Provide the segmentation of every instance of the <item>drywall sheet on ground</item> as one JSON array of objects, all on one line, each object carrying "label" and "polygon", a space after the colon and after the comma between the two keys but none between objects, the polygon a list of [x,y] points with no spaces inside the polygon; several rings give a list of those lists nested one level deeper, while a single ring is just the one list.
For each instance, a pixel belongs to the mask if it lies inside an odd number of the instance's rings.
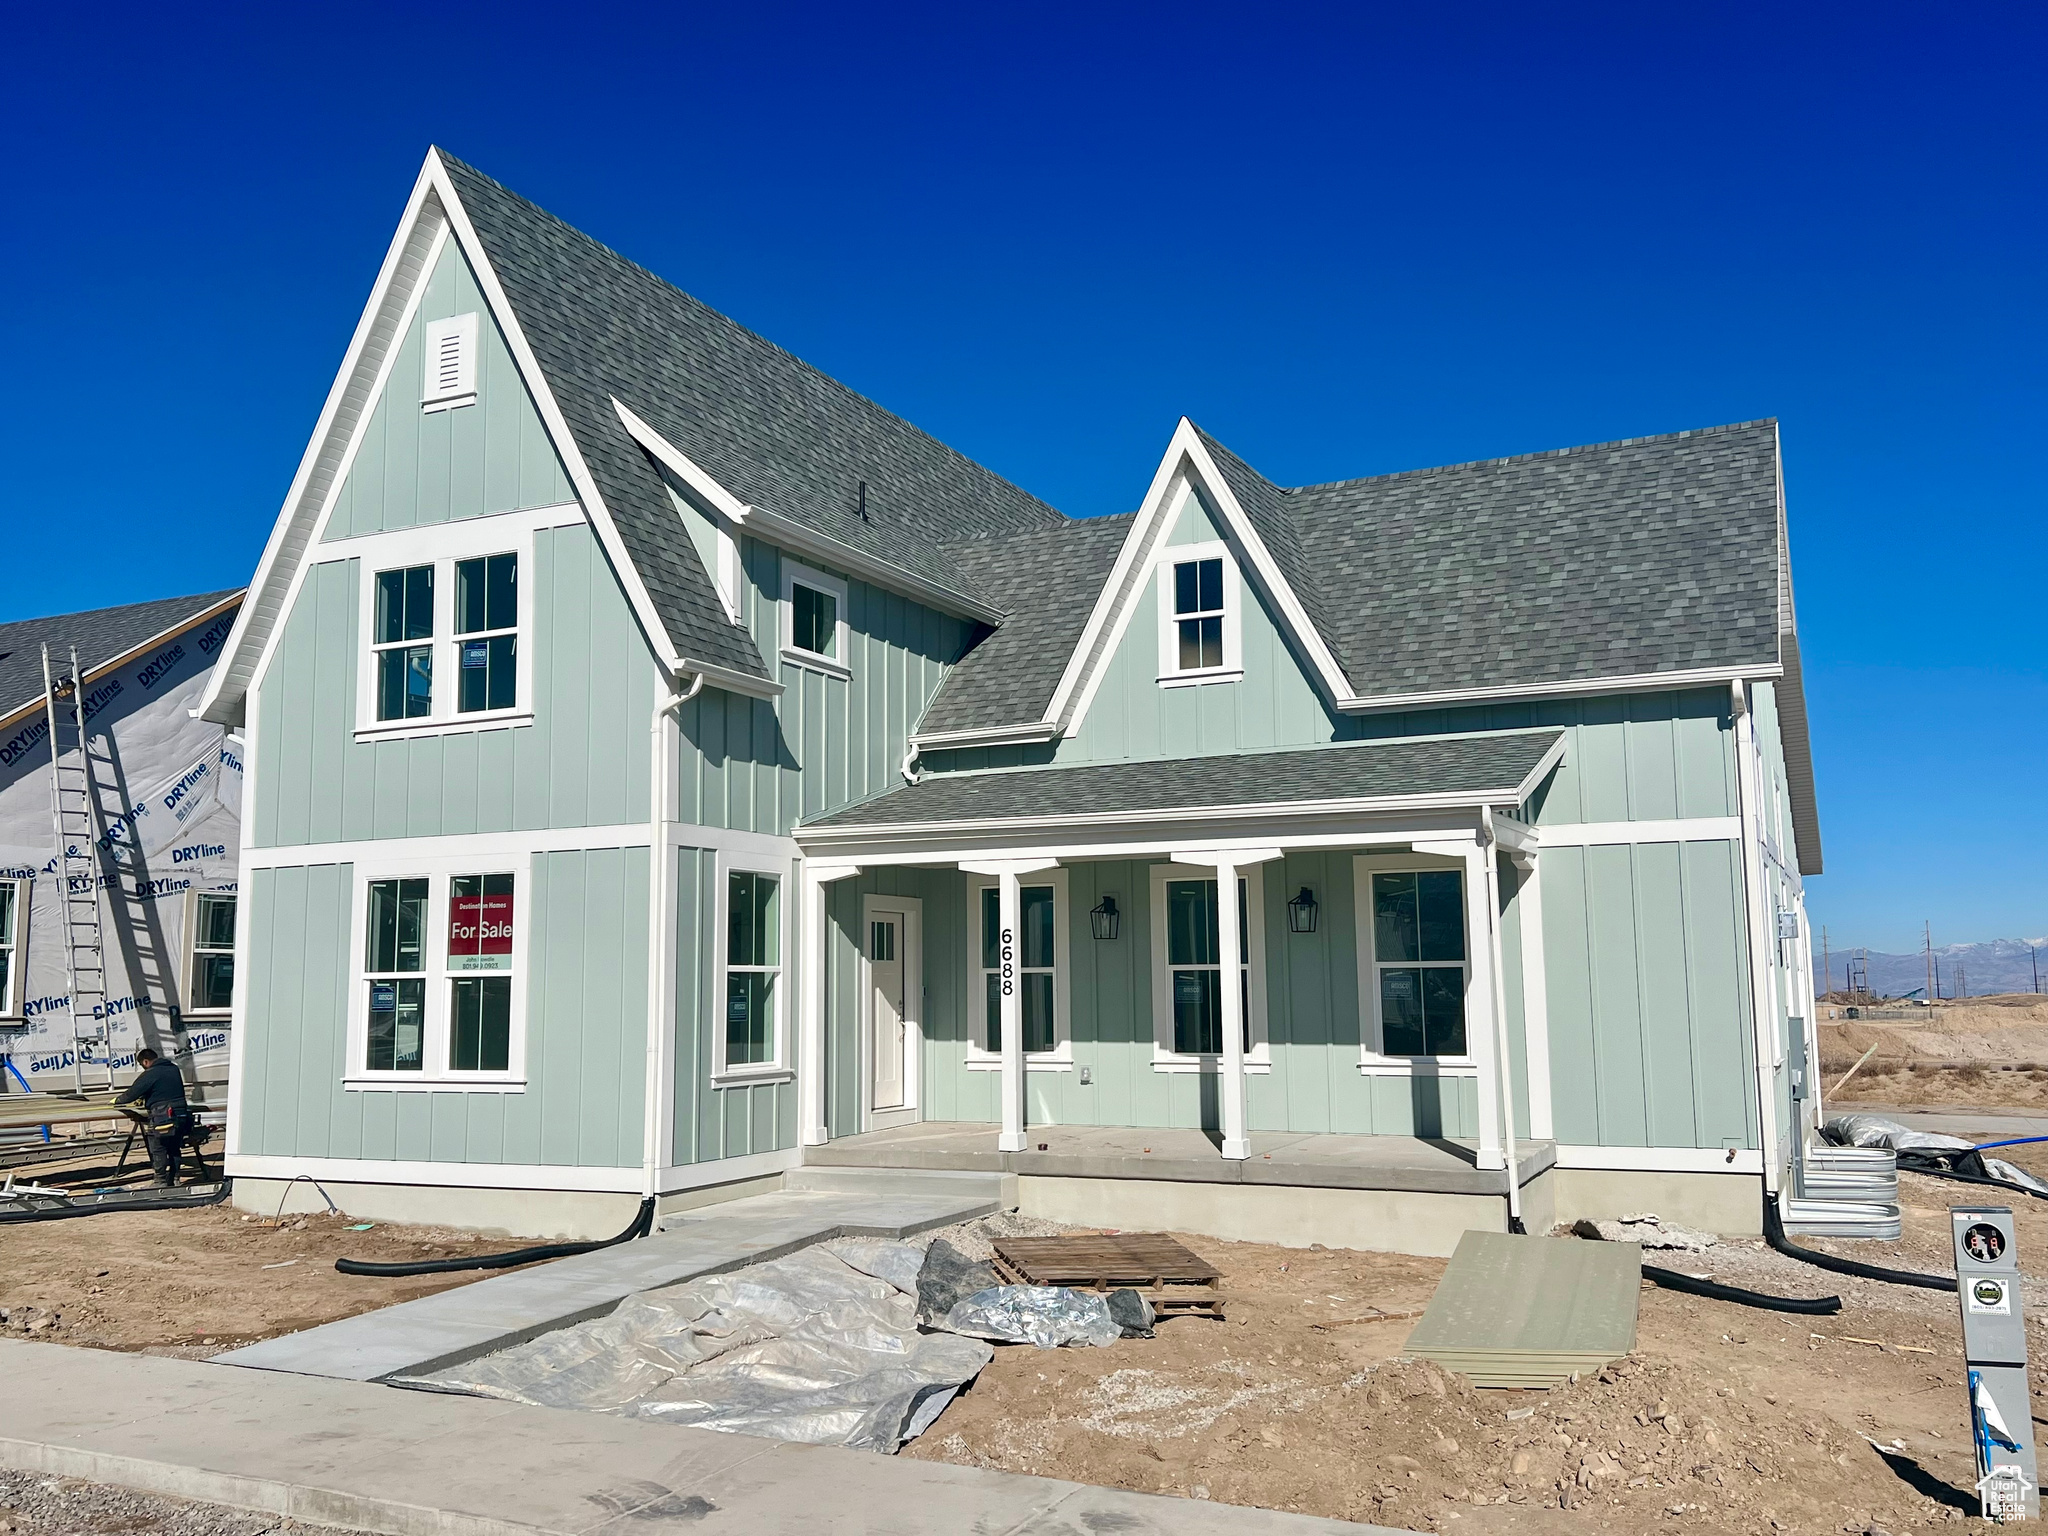
[{"label": "drywall sheet on ground", "polygon": [[949,1333],[920,1333],[917,1322],[917,1279],[925,1253],[915,1244],[860,1240],[813,1248],[774,1261],[630,1297],[612,1314],[431,1375],[402,1382],[549,1407],[596,1411],[804,1443],[842,1445],[888,1453],[923,1430],[994,1355],[991,1344]]},{"label": "drywall sheet on ground", "polygon": [[[242,775],[239,749],[217,725],[190,718],[234,617],[232,610],[163,642],[151,652],[88,683],[84,707],[105,833],[98,850],[107,1000],[98,1019],[84,1021],[88,1035],[102,1031],[118,1077],[132,1076],[134,1052],[145,1044],[194,1068],[192,1076],[221,1081],[227,1073],[227,1017],[191,1009],[191,935],[199,893],[235,893],[238,877]],[[20,881],[28,898],[13,1016],[25,1022],[0,1032],[4,1088],[63,1089],[72,1083],[74,1030],[59,897],[47,718],[39,708],[0,731],[0,879]]]},{"label": "drywall sheet on ground", "polygon": [[1408,1340],[1406,1353],[1433,1360],[1485,1387],[1548,1387],[1628,1353],[1634,1347],[1641,1278],[1641,1251],[1637,1245],[1468,1231],[1464,1234],[1423,1317]]}]

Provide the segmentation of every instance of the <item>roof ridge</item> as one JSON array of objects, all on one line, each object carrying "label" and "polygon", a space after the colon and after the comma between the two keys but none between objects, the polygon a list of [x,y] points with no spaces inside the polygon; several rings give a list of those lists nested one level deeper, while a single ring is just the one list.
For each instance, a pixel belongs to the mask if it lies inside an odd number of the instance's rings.
[{"label": "roof ridge", "polygon": [[1704,438],[1778,424],[1777,417],[1765,417],[1741,422],[1605,441],[1515,455],[1457,462],[1450,464],[1288,487],[1277,487],[1285,495],[1291,496],[1309,492],[1413,478],[1484,467],[1508,466],[1652,443],[1676,442],[1692,438]]},{"label": "roof ridge", "polygon": [[792,364],[868,406],[972,467],[1010,486],[1017,493],[1056,516],[1067,517],[1058,508],[926,430],[728,314],[528,198],[437,144],[432,151],[445,161],[490,184],[498,192],[586,244],[789,360]]}]

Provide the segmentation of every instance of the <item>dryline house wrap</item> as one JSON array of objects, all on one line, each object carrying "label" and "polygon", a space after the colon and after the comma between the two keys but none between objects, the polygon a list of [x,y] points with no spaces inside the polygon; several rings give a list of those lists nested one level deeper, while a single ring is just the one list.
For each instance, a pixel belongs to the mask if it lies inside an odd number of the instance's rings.
[{"label": "dryline house wrap", "polygon": [[[79,1039],[93,1040],[88,1085],[107,1081],[96,1057],[105,1052],[117,1082],[134,1075],[134,1052],[146,1045],[181,1063],[190,1082],[226,1080],[232,1000],[242,765],[239,741],[191,714],[239,611],[241,592],[228,591],[0,624],[0,1054],[6,1091],[66,1089],[74,1083]],[[73,1018],[53,809],[53,770],[42,666],[46,644],[55,672],[68,672],[76,650],[98,828],[94,851],[105,971],[105,997],[89,1017]]]}]

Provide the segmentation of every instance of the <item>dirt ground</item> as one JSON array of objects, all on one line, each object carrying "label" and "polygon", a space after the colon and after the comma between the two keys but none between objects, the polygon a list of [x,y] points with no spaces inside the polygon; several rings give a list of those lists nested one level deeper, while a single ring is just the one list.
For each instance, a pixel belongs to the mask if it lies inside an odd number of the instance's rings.
[{"label": "dirt ground", "polygon": [[[1824,1099],[1899,1106],[2036,1109],[2048,1112],[2048,996],[2013,994],[1915,1008],[1909,1004],[1883,1011],[1912,1013],[1906,1020],[1829,1019],[1830,1007],[1839,1015],[1844,1006],[1823,1001],[1816,1006]],[[1877,1053],[1837,1092],[1835,1083],[1873,1046]]]},{"label": "dirt ground", "polygon": [[[388,1280],[337,1274],[332,1263],[339,1256],[389,1262],[507,1251],[525,1244],[445,1229],[377,1225],[359,1232],[348,1216],[291,1216],[277,1229],[267,1219],[222,1206],[180,1211],[116,1212],[69,1220],[0,1225],[0,1335],[163,1355],[198,1357],[472,1282],[479,1273]],[[93,1169],[30,1169],[37,1182],[91,1184]]]},{"label": "dirt ground", "polygon": [[[1424,1530],[1471,1533],[1582,1533],[1674,1527],[1733,1536],[1977,1527],[1955,1296],[1846,1279],[1743,1242],[1664,1258],[1667,1266],[1782,1295],[1842,1295],[1844,1312],[1820,1319],[1772,1313],[1644,1287],[1636,1352],[1600,1375],[1546,1392],[1480,1390],[1431,1364],[1399,1358],[1412,1320],[1367,1321],[1374,1309],[1394,1313],[1424,1306],[1444,1265],[1436,1260],[1183,1239],[1227,1274],[1228,1321],[1186,1317],[1162,1323],[1154,1340],[1051,1353],[1010,1346],[905,1455]],[[1908,1231],[1899,1245],[1834,1244],[1870,1262],[1947,1272],[1949,1204],[1977,1202],[1976,1189],[1909,1174],[1902,1181]],[[2021,1255],[2048,1258],[2048,1203],[2019,1201]],[[2037,1324],[2048,1317],[2048,1283],[2028,1282],[2026,1303]],[[2029,1170],[2048,1173],[2048,1158],[2027,1158]]]}]

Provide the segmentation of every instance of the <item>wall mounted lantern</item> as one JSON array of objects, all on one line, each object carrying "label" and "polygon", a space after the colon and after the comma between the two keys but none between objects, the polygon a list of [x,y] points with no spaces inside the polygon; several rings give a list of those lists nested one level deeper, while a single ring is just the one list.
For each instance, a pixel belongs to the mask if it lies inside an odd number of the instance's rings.
[{"label": "wall mounted lantern", "polygon": [[1095,940],[1115,940],[1118,936],[1120,917],[1115,896],[1105,894],[1102,899],[1090,912],[1092,933]]},{"label": "wall mounted lantern", "polygon": [[1290,931],[1296,933],[1314,933],[1317,928],[1318,904],[1310,888],[1303,885],[1295,897],[1287,903],[1288,919]]}]

